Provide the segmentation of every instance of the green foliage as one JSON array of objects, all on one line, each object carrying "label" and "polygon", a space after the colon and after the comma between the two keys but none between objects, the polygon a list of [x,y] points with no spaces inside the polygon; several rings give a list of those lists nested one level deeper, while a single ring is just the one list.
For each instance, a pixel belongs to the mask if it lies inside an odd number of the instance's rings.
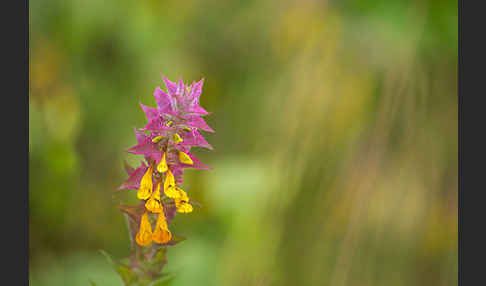
[{"label": "green foliage", "polygon": [[167,286],[171,285],[171,284],[174,279],[174,277],[165,277],[155,281],[154,281],[150,284],[147,286]]},{"label": "green foliage", "polygon": [[[457,1],[286,1],[267,0],[257,1],[163,1],[31,0],[30,9],[29,188],[29,263],[32,286],[86,286],[91,278],[99,286],[119,286],[134,275],[142,283],[170,283],[174,286],[197,285],[359,285],[364,286],[457,285]],[[183,185],[204,208],[196,208],[190,216],[176,216],[173,231],[191,239],[152,257],[154,265],[128,270],[114,261],[113,272],[96,250],[102,248],[115,257],[126,257],[130,246],[125,220],[115,205],[136,203],[134,192],[112,192],[126,177],[123,160],[136,167],[139,158],[120,152],[136,143],[130,128],[142,125],[146,118],[136,104],[153,102],[154,86],[162,85],[159,74],[191,80],[206,78],[201,104],[212,113],[206,120],[218,133],[206,135],[217,152],[197,152],[201,160],[216,169],[207,173],[188,171]],[[175,276],[149,277],[149,268],[162,265],[165,272]],[[132,257],[118,262],[128,267]]]},{"label": "green foliage", "polygon": [[[167,262],[166,253],[168,248],[164,246],[157,249],[144,248],[146,249],[137,248],[137,251],[142,251],[141,255],[135,255],[123,260],[128,260],[130,266],[120,261],[115,261],[106,251],[100,250],[100,251],[109,263],[121,278],[125,286],[144,286],[165,285],[169,285],[174,278],[174,276],[166,273],[162,273],[163,267]],[[156,253],[151,255],[150,252]],[[181,241],[180,237],[177,241]]]},{"label": "green foliage", "polygon": [[110,255],[101,249],[100,252],[104,255],[106,259],[117,273],[118,273],[125,284],[127,286],[136,286],[140,285],[138,281],[137,275],[128,266],[123,264],[119,262],[114,261]]}]

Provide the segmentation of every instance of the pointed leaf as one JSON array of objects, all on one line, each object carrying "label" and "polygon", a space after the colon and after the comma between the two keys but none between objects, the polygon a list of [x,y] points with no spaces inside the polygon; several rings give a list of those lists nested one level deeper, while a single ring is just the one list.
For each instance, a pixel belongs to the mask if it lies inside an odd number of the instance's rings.
[{"label": "pointed leaf", "polygon": [[168,245],[172,246],[177,244],[185,240],[186,240],[186,238],[181,236],[172,235],[172,236],[171,240],[165,245]]},{"label": "pointed leaf", "polygon": [[171,285],[172,282],[175,278],[175,276],[171,275],[172,276],[167,276],[160,279],[152,282],[153,283],[149,285],[151,286],[167,286]]},{"label": "pointed leaf", "polygon": [[120,276],[126,285],[130,285],[137,280],[137,277],[135,273],[133,273],[131,269],[127,266],[113,260],[111,256],[106,252],[104,250],[100,250],[100,252],[104,255],[108,262],[112,265],[115,270]]}]

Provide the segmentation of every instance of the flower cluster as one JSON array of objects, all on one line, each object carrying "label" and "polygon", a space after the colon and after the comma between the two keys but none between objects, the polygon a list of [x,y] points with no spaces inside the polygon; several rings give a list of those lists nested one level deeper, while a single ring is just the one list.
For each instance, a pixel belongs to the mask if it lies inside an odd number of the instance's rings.
[{"label": "flower cluster", "polygon": [[[211,169],[190,153],[192,147],[202,147],[212,150],[212,148],[202,136],[198,130],[214,132],[201,117],[210,113],[199,106],[199,100],[202,90],[204,79],[186,86],[180,78],[177,82],[173,82],[162,76],[168,92],[166,92],[157,87],[153,95],[158,106],[154,108],[140,104],[149,122],[142,128],[134,130],[138,144],[125,151],[135,154],[144,155],[145,161],[137,168],[126,167],[129,178],[117,189],[122,190],[137,190],[137,196],[142,202],[139,207],[142,211],[129,211],[130,207],[122,209],[138,222],[138,232],[135,236],[136,243],[141,246],[147,246],[154,242],[158,244],[166,244],[170,242],[173,236],[168,227],[176,212],[189,213],[193,211],[193,202],[182,188],[183,179],[182,175],[185,168]],[[137,206],[130,208],[136,210]]]}]

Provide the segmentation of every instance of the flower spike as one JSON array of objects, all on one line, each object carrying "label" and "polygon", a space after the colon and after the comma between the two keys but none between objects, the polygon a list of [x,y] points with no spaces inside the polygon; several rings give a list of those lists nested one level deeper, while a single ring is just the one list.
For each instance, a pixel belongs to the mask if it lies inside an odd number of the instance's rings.
[{"label": "flower spike", "polygon": [[189,168],[199,170],[212,169],[197,158],[191,150],[194,146],[213,150],[212,146],[208,143],[202,135],[203,131],[210,132],[215,132],[202,118],[210,113],[200,106],[200,100],[204,79],[186,85],[181,78],[173,82],[163,76],[164,90],[157,86],[153,94],[156,103],[154,107],[139,104],[147,119],[145,125],[134,129],[137,144],[125,150],[130,153],[140,155],[145,159],[138,167],[125,166],[128,177],[125,181],[117,190],[137,190],[136,195],[140,202],[135,206],[119,205],[120,210],[127,216],[133,252],[128,258],[134,274],[143,278],[160,276],[166,260],[163,253],[169,247],[181,241],[180,237],[173,235],[169,229],[175,216],[182,213],[186,214],[194,211],[193,205],[199,205],[194,201],[190,200],[188,194],[183,189],[183,172]]}]

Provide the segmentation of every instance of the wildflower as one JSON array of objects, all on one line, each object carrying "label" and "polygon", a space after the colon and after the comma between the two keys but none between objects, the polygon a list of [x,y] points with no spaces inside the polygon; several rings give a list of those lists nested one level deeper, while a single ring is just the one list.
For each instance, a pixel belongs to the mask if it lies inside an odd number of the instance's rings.
[{"label": "wildflower", "polygon": [[151,165],[147,170],[142,179],[141,180],[140,187],[138,191],[137,196],[139,199],[144,199],[144,200],[150,197],[152,190],[153,185],[152,184],[152,174],[153,170]]},{"label": "wildflower", "polygon": [[192,160],[189,156],[189,155],[181,151],[180,153],[179,151],[179,159],[182,163],[190,165],[193,165],[193,161]]},{"label": "wildflower", "polygon": [[179,197],[175,198],[174,200],[177,210],[177,212],[184,213],[189,213],[193,211],[193,209],[192,205],[188,203],[189,199],[186,193],[181,189],[176,187],[176,189],[179,193],[180,194]]},{"label": "wildflower", "polygon": [[[143,247],[151,244],[152,240],[159,244],[165,244],[171,241],[172,235],[169,229],[169,225],[176,213],[190,213],[194,210],[186,192],[181,188],[183,181],[183,172],[186,168],[205,169],[211,169],[198,160],[191,152],[191,147],[201,147],[213,150],[211,146],[201,134],[200,130],[215,132],[201,117],[210,113],[199,106],[199,100],[202,90],[204,79],[187,86],[180,79],[175,83],[162,76],[167,92],[157,87],[153,95],[158,106],[151,107],[140,104],[147,118],[147,124],[139,129],[135,129],[137,144],[127,149],[127,152],[144,156],[146,163],[144,162],[137,168],[126,167],[129,178],[117,189],[122,190],[137,189],[137,197],[142,203],[133,210],[126,206],[121,210],[131,214],[130,218],[137,221],[139,228],[135,238],[136,243]],[[153,232],[149,217],[154,217],[158,215]]]},{"label": "wildflower", "polygon": [[191,204],[187,203],[187,202],[180,199],[175,199],[176,209],[177,207],[177,212],[182,213],[189,213],[193,211],[193,208]]},{"label": "wildflower", "polygon": [[149,200],[147,200],[145,205],[146,209],[152,212],[153,213],[161,213],[162,209],[162,207],[160,201],[160,184],[157,184],[157,188],[152,194]]},{"label": "wildflower", "polygon": [[152,241],[152,232],[151,225],[149,221],[147,212],[145,212],[142,217],[141,220],[140,225],[140,229],[137,235],[136,236],[136,241],[139,245],[144,246],[145,246],[149,245]]},{"label": "wildflower", "polygon": [[167,174],[165,175],[164,188],[164,193],[167,195],[165,196],[171,197],[166,193],[168,189],[175,186],[175,181],[174,176],[170,170],[167,170]]},{"label": "wildflower", "polygon": [[154,232],[153,233],[153,239],[156,243],[163,244],[169,242],[172,236],[172,235],[168,227],[165,217],[164,212],[161,212],[157,220]]},{"label": "wildflower", "polygon": [[166,157],[165,152],[164,152],[161,160],[157,167],[157,171],[160,173],[163,173],[167,171],[168,169],[168,167],[166,161]]},{"label": "wildflower", "polygon": [[177,190],[175,186],[170,186],[172,187],[169,187],[164,191],[165,195],[169,198],[175,198],[173,199],[180,197],[180,193]]},{"label": "wildflower", "polygon": [[163,137],[164,136],[157,136],[153,138],[152,141],[154,143],[158,143]]},{"label": "wildflower", "polygon": [[179,134],[175,133],[174,136],[174,144],[177,144],[183,141],[183,140]]}]

